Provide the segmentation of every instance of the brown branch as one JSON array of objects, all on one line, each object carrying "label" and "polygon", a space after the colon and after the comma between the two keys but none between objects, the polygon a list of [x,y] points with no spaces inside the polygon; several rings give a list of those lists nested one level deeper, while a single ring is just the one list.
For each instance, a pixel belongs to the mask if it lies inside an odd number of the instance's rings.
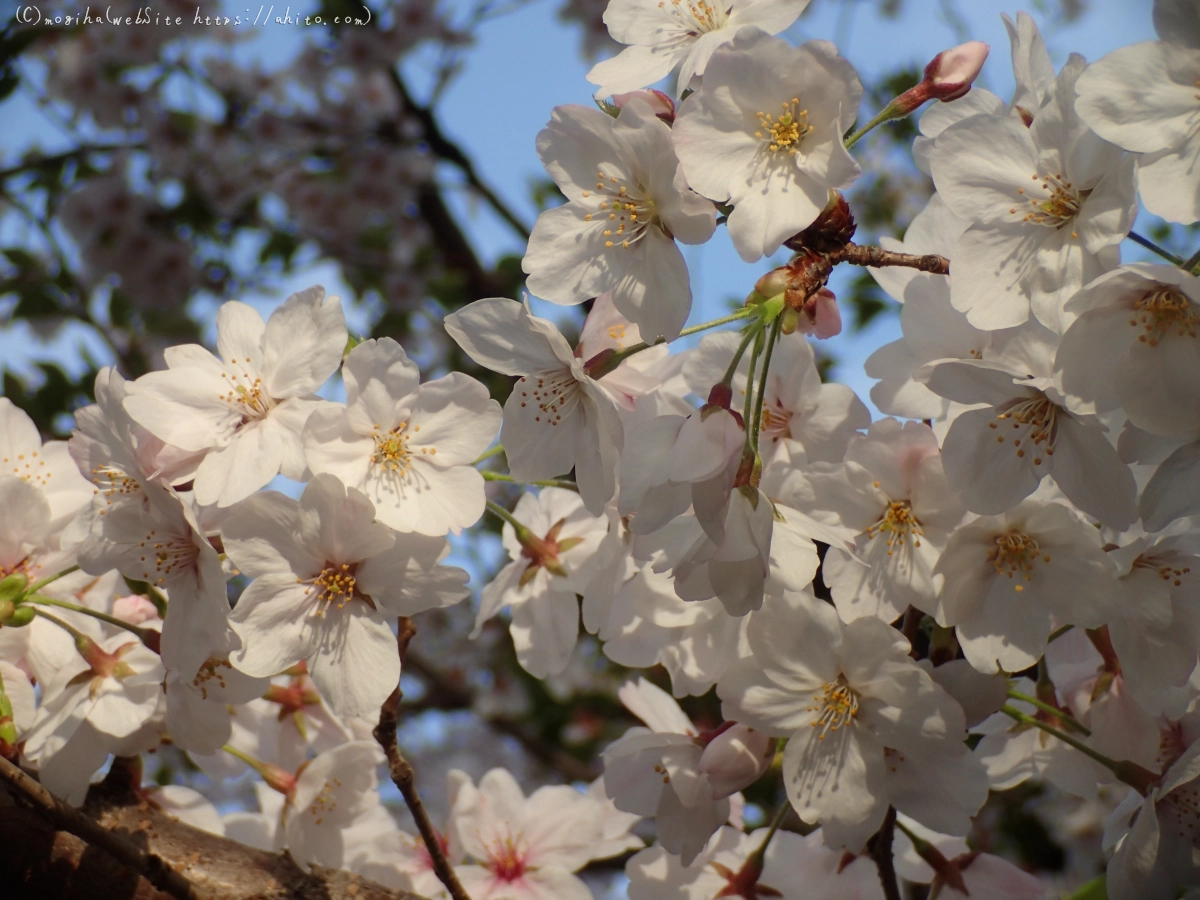
[{"label": "brown branch", "polygon": [[42,785],[9,761],[0,757],[0,779],[45,817],[56,828],[73,834],[87,843],[104,851],[127,868],[143,876],[156,887],[179,900],[210,900],[210,896],[168,865],[162,858],[139,847],[101,826],[94,819],[56,797]]},{"label": "brown branch", "polygon": [[877,833],[868,841],[867,849],[877,868],[882,887],[886,900],[901,900],[901,896],[895,868],[892,848],[896,818],[896,809],[889,805],[883,824]]},{"label": "brown branch", "polygon": [[[435,873],[454,900],[471,900],[446,857],[440,834],[432,823],[415,786],[415,772],[398,748],[397,738],[398,712],[402,695],[398,685],[381,707],[379,721],[373,734],[385,753],[391,778],[401,792],[427,848]],[[409,617],[400,617],[398,621],[397,645],[402,667],[406,661],[408,646],[416,630]]]},{"label": "brown branch", "polygon": [[884,267],[895,266],[913,268],[927,273],[949,275],[950,271],[950,261],[946,258],[935,254],[917,255],[885,250],[881,247],[857,245],[853,243],[846,243],[842,249],[829,254],[830,262],[835,265],[841,262],[846,262],[854,265],[870,267]]}]

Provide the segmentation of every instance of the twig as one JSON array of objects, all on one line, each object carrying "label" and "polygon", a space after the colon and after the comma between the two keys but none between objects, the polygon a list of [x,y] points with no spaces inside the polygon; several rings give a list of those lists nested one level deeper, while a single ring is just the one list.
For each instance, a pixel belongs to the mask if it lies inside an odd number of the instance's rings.
[{"label": "twig", "polygon": [[934,254],[918,255],[889,251],[877,246],[865,246],[847,242],[843,249],[829,254],[830,262],[835,265],[844,262],[859,266],[876,267],[898,266],[912,268],[929,273],[946,275],[950,274],[950,262],[947,258]]},{"label": "twig", "polygon": [[1135,232],[1131,231],[1126,236],[1131,240],[1154,253],[1164,259],[1179,267],[1184,267],[1185,261],[1180,257],[1164,249],[1154,242]]},{"label": "twig", "polygon": [[879,830],[868,842],[868,852],[876,865],[886,900],[901,900],[901,896],[894,864],[892,847],[896,820],[896,809],[889,805],[885,818]]},{"label": "twig", "polygon": [[104,851],[131,870],[143,876],[156,887],[180,900],[209,900],[209,895],[173,869],[160,857],[145,851],[115,833],[104,828],[92,818],[56,797],[42,785],[9,761],[0,757],[0,778],[16,792],[39,811],[57,829],[69,832],[87,843]]},{"label": "twig", "polygon": [[[399,750],[397,742],[398,711],[402,695],[398,685],[381,707],[379,721],[373,733],[386,756],[391,777],[403,796],[427,848],[435,873],[454,900],[470,900],[446,857],[440,835],[432,823],[415,786],[415,772]],[[397,645],[402,667],[406,660],[408,646],[416,630],[409,617],[399,617],[398,624]]]}]

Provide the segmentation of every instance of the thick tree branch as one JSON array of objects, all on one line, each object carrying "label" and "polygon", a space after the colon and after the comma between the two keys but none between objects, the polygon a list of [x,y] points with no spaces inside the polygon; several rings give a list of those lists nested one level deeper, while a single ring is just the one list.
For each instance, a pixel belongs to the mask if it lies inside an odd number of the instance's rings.
[{"label": "thick tree branch", "polygon": [[172,868],[160,857],[133,844],[116,834],[101,827],[95,820],[56,797],[38,782],[15,765],[0,756],[0,777],[10,788],[41,813],[56,828],[73,834],[87,843],[104,851],[124,866],[144,877],[156,887],[179,900],[209,900],[209,895]]},{"label": "thick tree branch", "polygon": [[[19,769],[22,778],[11,777],[11,766],[0,780],[0,892],[6,900],[43,900],[50,897],[85,897],[89,900],[169,900],[183,896],[225,900],[425,900],[409,892],[389,889],[351,873],[314,866],[306,873],[286,853],[265,852],[184,824],[132,790],[127,778],[111,777],[91,787],[83,810],[72,809]],[[145,869],[148,864],[174,884],[191,892],[179,893],[152,882]],[[140,861],[150,858],[157,861],[151,865]]]},{"label": "thick tree branch", "polygon": [[[431,821],[415,786],[415,772],[399,750],[397,740],[398,712],[402,695],[398,686],[383,704],[374,736],[386,755],[391,778],[402,794],[428,850],[435,873],[454,900],[470,900],[446,856],[441,836]],[[416,630],[409,617],[400,617],[397,642],[402,669],[406,660],[408,646]]]}]

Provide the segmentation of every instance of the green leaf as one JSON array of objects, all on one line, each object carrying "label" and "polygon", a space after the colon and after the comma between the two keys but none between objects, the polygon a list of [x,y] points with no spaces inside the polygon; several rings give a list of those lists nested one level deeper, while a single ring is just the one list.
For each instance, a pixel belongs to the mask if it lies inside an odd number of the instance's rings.
[{"label": "green leaf", "polygon": [[1084,885],[1078,890],[1070,895],[1066,900],[1108,900],[1106,888],[1106,875],[1101,875]]}]

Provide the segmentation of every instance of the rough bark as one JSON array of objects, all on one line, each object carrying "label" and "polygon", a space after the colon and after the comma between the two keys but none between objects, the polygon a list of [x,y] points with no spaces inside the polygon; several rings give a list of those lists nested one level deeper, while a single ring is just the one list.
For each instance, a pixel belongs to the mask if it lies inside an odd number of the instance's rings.
[{"label": "rough bark", "polygon": [[[214,900],[425,900],[417,895],[387,888],[350,873],[314,866],[309,874],[301,870],[286,853],[269,853],[187,826],[131,792],[116,789],[110,784],[93,785],[82,810],[102,827],[167,864]],[[97,847],[68,832],[57,830],[44,813],[33,808],[8,785],[0,782],[0,895],[6,900],[172,900],[171,895],[158,890],[153,884]]]}]

